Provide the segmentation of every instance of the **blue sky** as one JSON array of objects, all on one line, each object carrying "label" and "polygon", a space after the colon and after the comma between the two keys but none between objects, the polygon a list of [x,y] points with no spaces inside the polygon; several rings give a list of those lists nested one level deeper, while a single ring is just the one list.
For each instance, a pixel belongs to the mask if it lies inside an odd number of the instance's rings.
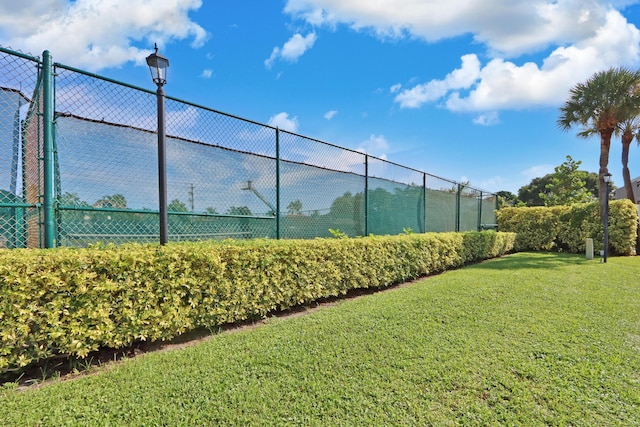
[{"label": "blue sky", "polygon": [[[624,0],[431,0],[294,0],[272,1],[224,0],[93,0],[21,2],[0,0],[0,45],[36,55],[48,48],[56,61],[146,88],[154,89],[144,60],[156,42],[170,62],[166,91],[169,95],[383,158],[456,181],[470,181],[473,186],[490,191],[512,191],[551,171],[569,155],[582,162],[582,169],[594,172],[598,169],[599,139],[578,139],[577,129],[564,133],[555,126],[559,109],[572,86],[604,68],[621,66],[640,67],[640,1]],[[616,185],[622,185],[619,139],[613,140],[609,165]],[[640,176],[640,147],[633,146],[630,161],[631,177]]]}]

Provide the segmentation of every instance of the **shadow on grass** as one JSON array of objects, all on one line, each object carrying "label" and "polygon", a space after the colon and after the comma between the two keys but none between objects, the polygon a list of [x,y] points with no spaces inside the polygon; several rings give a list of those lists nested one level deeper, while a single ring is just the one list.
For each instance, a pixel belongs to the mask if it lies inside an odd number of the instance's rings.
[{"label": "shadow on grass", "polygon": [[585,255],[546,252],[540,253],[528,253],[519,253],[479,263],[472,266],[474,268],[500,270],[529,269],[548,269],[559,268],[571,265],[579,265],[587,263],[598,263],[600,258],[596,257],[592,260],[586,260]]}]

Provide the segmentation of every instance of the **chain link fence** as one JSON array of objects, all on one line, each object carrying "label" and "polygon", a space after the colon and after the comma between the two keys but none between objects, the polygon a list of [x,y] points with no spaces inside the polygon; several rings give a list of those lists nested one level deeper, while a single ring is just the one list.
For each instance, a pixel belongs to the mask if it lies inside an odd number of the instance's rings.
[{"label": "chain link fence", "polygon": [[39,70],[40,62],[38,58],[15,52],[11,54],[1,53],[0,70],[0,248],[40,247],[41,241],[40,225],[42,221],[39,207],[42,201],[40,197],[43,185],[40,160],[42,156],[41,135],[41,83]]},{"label": "chain link fence", "polygon": [[[496,195],[357,152],[169,97],[166,104],[167,193],[170,240],[331,237],[333,229],[350,236],[394,234],[409,232],[476,230],[495,222]],[[96,243],[157,242],[159,234],[156,93],[55,63],[47,75],[46,61],[0,47],[0,248],[67,246],[85,246]],[[47,78],[51,79],[52,119],[47,123]],[[51,138],[47,139],[47,126],[51,126]]]}]

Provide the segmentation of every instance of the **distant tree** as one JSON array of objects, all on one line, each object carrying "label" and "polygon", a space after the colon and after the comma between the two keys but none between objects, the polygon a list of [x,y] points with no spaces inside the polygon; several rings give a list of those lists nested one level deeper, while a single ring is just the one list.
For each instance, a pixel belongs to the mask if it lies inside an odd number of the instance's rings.
[{"label": "distant tree", "polygon": [[233,215],[252,216],[252,212],[251,211],[247,206],[243,206],[239,207],[232,206],[227,210],[226,214],[231,215]]},{"label": "distant tree", "polygon": [[500,208],[509,206],[516,207],[520,205],[524,205],[524,203],[519,199],[517,195],[509,191],[500,191],[495,194],[498,196],[499,206]]},{"label": "distant tree", "polygon": [[118,194],[108,195],[104,196],[92,205],[96,207],[109,208],[118,208],[122,209],[127,208],[127,202],[125,196],[121,194],[117,193]]},{"label": "distant tree", "polygon": [[[562,180],[555,171],[542,177],[535,178],[528,184],[521,187],[518,191],[518,199],[526,206],[544,206],[547,199],[551,197],[552,188],[554,180]],[[577,171],[575,175],[579,176],[584,185],[584,188],[590,196],[589,199],[598,197],[598,174],[594,172]],[[569,166],[565,161],[565,166]]]},{"label": "distant tree", "polygon": [[354,200],[353,196],[351,192],[345,192],[343,195],[334,199],[331,205],[330,212],[335,215],[339,215],[345,212],[352,212],[354,208],[353,209],[354,204]]},{"label": "distant tree", "polygon": [[207,207],[205,210],[206,213],[209,214],[215,215],[219,214],[215,207]]},{"label": "distant tree", "polygon": [[58,202],[60,206],[82,206],[86,207],[91,205],[85,201],[81,200],[77,193],[71,193],[67,192],[58,197]]},{"label": "distant tree", "polygon": [[550,175],[550,182],[545,185],[545,192],[541,193],[540,196],[546,206],[567,205],[578,203],[584,203],[593,199],[593,195],[587,189],[585,183],[585,177],[586,173],[577,169],[581,166],[581,161],[574,161],[568,154],[564,163],[554,168],[554,173]]},{"label": "distant tree", "polygon": [[302,203],[298,198],[297,200],[290,202],[287,207],[287,211],[288,215],[300,215],[302,210]]},{"label": "distant tree", "polygon": [[[585,187],[593,196],[596,200],[598,197],[598,182],[599,180],[598,173],[594,172],[585,172]],[[612,190],[615,186],[611,183]]]},{"label": "distant tree", "polygon": [[544,175],[546,176],[533,178],[529,184],[521,187],[518,191],[518,199],[523,202],[527,206],[544,206],[544,201],[540,195],[547,191],[545,186],[550,183],[551,178],[551,174]]},{"label": "distant tree", "polygon": [[[364,235],[364,227],[362,222],[364,210],[364,194],[360,192],[354,195],[350,192],[346,192],[342,195],[334,199],[331,205],[329,214],[335,226],[351,235]],[[347,227],[353,227],[352,230]]]},{"label": "distant tree", "polygon": [[450,188],[442,190],[450,193],[457,194],[460,190],[460,194],[465,196],[469,196],[474,194],[475,192],[473,189],[469,188],[471,184],[472,183],[468,180],[452,185]]},{"label": "distant tree", "polygon": [[173,199],[167,206],[167,211],[170,212],[189,212],[188,208],[187,208],[186,204],[178,199]]}]

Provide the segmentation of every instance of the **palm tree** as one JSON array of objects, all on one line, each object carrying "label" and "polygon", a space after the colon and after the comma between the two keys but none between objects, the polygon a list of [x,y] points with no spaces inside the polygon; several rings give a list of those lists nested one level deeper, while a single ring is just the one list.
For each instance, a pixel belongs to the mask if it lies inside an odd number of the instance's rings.
[{"label": "palm tree", "polygon": [[287,207],[288,215],[299,215],[301,214],[302,206],[302,202],[298,199],[296,200],[291,202]]},{"label": "palm tree", "polygon": [[[622,135],[621,134],[622,146],[622,171],[623,175],[625,192],[628,198],[635,204],[636,200],[632,184],[630,172],[628,165],[629,153],[631,142],[635,139],[640,140],[640,118],[636,116],[622,123],[620,127]],[[640,222],[637,226],[636,249],[636,254],[640,254]]]},{"label": "palm tree", "polygon": [[628,167],[629,152],[631,143],[634,139],[638,139],[640,141],[640,118],[634,117],[623,122],[620,126],[622,146],[622,164],[623,168],[622,171],[624,182],[624,186],[627,197],[635,204],[636,202],[632,185],[630,171]]},{"label": "palm tree", "polygon": [[574,125],[580,125],[582,129],[577,136],[586,138],[597,132],[600,136],[599,183],[598,190],[601,216],[604,221],[604,213],[607,196],[603,178],[608,171],[608,165],[611,137],[622,123],[635,117],[640,110],[640,96],[636,89],[640,84],[640,71],[632,71],[626,68],[620,67],[598,72],[583,83],[579,83],[570,90],[570,97],[560,109],[560,116],[557,123],[562,130],[567,131]]}]

